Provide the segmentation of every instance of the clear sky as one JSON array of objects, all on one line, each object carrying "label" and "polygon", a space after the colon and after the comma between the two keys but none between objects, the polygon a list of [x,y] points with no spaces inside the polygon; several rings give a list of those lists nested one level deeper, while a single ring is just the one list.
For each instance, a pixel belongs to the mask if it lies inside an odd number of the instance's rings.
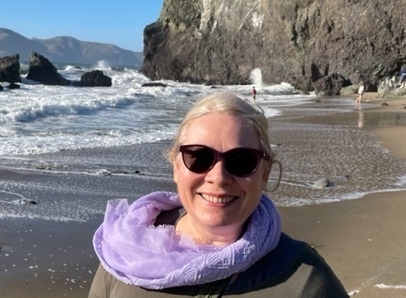
[{"label": "clear sky", "polygon": [[113,44],[121,48],[134,51],[143,51],[143,31],[145,26],[156,21],[163,6],[163,0],[72,0],[68,1],[48,0],[34,1],[2,1],[0,8],[2,12],[0,19],[0,27],[8,29],[20,34],[29,39],[34,38],[46,39],[58,36],[70,36],[80,40]]}]

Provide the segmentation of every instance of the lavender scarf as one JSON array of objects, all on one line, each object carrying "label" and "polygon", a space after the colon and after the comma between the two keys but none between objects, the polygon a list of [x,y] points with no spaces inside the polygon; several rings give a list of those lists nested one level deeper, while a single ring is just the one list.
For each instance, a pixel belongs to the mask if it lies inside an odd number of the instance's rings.
[{"label": "lavender scarf", "polygon": [[127,284],[140,286],[150,289],[159,289],[179,286],[203,284],[228,277],[236,273],[244,271],[277,246],[281,232],[281,222],[279,213],[273,203],[266,195],[262,195],[260,203],[249,219],[248,227],[240,239],[227,246],[197,245],[189,238],[175,233],[175,227],[171,225],[154,226],[154,221],[161,211],[182,207],[177,194],[168,192],[154,192],[137,200],[129,206],[126,199],[113,200],[108,202],[103,224],[97,230],[93,239],[93,245],[103,267],[111,274],[119,280]]}]

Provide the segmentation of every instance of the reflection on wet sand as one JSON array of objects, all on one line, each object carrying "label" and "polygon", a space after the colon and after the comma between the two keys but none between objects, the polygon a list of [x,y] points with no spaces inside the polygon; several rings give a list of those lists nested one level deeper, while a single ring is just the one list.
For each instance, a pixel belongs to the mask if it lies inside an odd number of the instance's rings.
[{"label": "reflection on wet sand", "polygon": [[359,128],[363,128],[364,126],[364,112],[360,110],[359,112],[358,110],[358,116],[357,127]]}]

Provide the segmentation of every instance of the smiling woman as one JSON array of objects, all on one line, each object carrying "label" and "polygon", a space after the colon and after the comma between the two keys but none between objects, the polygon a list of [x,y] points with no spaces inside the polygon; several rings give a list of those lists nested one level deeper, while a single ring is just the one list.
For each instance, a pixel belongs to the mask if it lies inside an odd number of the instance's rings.
[{"label": "smiling woman", "polygon": [[92,284],[89,297],[168,297],[209,295],[215,297],[239,295],[237,297],[348,297],[345,289],[321,256],[306,243],[296,241],[281,232],[281,221],[278,210],[265,192],[275,156],[270,148],[267,120],[261,111],[250,103],[231,93],[214,93],[196,103],[190,110],[181,124],[168,155],[173,165],[173,177],[177,187],[177,193],[157,192],[142,197],[129,206],[125,200],[117,200],[109,202],[106,210],[104,222],[96,232],[93,243],[101,263]]}]

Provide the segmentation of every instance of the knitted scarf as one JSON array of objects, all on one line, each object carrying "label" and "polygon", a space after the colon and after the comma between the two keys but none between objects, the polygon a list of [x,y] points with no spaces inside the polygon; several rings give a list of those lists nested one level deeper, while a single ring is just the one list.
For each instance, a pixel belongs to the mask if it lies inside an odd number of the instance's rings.
[{"label": "knitted scarf", "polygon": [[274,204],[266,195],[262,195],[260,203],[248,220],[246,230],[238,240],[231,244],[223,246],[207,245],[197,245],[188,237],[177,234],[173,225],[164,225],[154,226],[155,219],[162,211],[175,209],[181,207],[181,203],[177,194],[168,192],[155,192],[138,199],[129,206],[126,199],[113,200],[108,202],[103,224],[97,229],[93,239],[93,245],[103,267],[111,274],[119,280],[127,284],[139,286],[150,289],[159,289],[180,286],[204,284],[231,276],[236,273],[243,272],[277,246],[281,232],[281,223],[280,216]]}]

